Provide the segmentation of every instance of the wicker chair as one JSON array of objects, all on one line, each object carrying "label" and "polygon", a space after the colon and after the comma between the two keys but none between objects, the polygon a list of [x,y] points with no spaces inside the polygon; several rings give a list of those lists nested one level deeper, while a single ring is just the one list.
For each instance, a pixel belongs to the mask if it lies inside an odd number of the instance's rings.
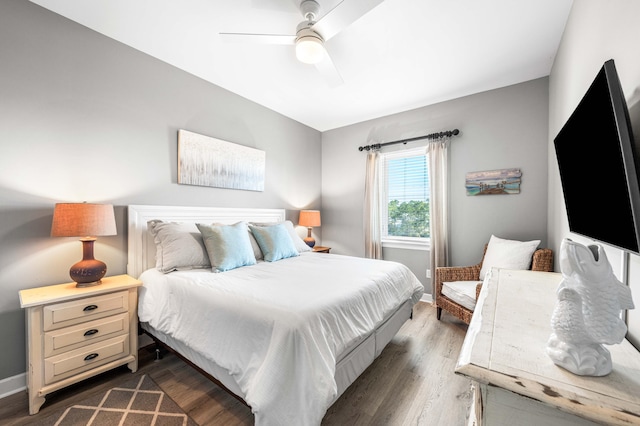
[{"label": "wicker chair", "polygon": [[[437,319],[440,320],[442,311],[444,309],[467,324],[470,323],[473,311],[459,304],[442,294],[443,282],[466,281],[480,281],[479,276],[488,245],[485,245],[482,260],[477,265],[462,267],[437,267],[435,272],[436,288],[435,300],[437,308]],[[553,271],[553,253],[551,249],[542,248],[544,249],[538,249],[534,252],[530,270],[548,272]],[[482,284],[476,285],[476,301],[478,298]]]}]

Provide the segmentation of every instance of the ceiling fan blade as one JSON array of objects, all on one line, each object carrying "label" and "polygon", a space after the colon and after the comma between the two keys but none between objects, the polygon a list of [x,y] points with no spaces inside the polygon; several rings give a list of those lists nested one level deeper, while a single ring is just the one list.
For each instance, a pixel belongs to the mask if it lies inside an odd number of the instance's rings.
[{"label": "ceiling fan blade", "polygon": [[325,48],[325,54],[323,60],[315,64],[316,69],[319,71],[328,85],[333,88],[342,85],[344,81],[329,55]]},{"label": "ceiling fan blade", "polygon": [[252,43],[269,44],[291,45],[295,44],[296,35],[265,34],[239,33],[219,33],[220,37],[225,41],[245,43],[248,42]]},{"label": "ceiling fan blade", "polygon": [[385,0],[351,0],[347,1],[343,0],[313,25],[312,29],[318,32],[322,36],[325,41],[328,40],[383,2]]}]

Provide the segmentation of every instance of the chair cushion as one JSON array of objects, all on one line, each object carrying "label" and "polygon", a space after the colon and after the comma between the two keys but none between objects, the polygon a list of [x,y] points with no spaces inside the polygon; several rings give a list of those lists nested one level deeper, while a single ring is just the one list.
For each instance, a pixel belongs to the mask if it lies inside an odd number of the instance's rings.
[{"label": "chair cushion", "polygon": [[501,239],[492,235],[486,251],[481,269],[479,279],[484,280],[485,276],[493,267],[517,270],[524,270],[529,269],[532,261],[532,257],[534,253],[541,241],[535,240],[523,242],[514,240]]},{"label": "chair cushion", "polygon": [[476,288],[478,284],[482,283],[482,281],[456,281],[454,282],[443,282],[442,290],[442,294],[451,300],[464,307],[472,311],[474,310],[476,302]]}]

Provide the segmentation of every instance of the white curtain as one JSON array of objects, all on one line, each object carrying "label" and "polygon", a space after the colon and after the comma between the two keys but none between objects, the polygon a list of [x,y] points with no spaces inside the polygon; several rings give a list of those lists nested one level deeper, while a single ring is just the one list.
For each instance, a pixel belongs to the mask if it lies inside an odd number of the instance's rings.
[{"label": "white curtain", "polygon": [[382,215],[382,209],[381,202],[384,191],[382,187],[383,183],[381,178],[380,167],[380,153],[376,150],[368,153],[366,163],[365,197],[364,204],[365,247],[365,258],[382,259],[382,250],[381,233],[382,225],[381,221]]},{"label": "white curtain", "polygon": [[430,268],[432,272],[431,276],[432,294],[434,297],[433,303],[435,303],[435,273],[436,267],[443,266],[448,266],[449,258],[449,215],[448,208],[449,204],[448,185],[448,147],[450,139],[448,136],[443,139],[429,143],[427,147],[427,156],[430,186]]}]

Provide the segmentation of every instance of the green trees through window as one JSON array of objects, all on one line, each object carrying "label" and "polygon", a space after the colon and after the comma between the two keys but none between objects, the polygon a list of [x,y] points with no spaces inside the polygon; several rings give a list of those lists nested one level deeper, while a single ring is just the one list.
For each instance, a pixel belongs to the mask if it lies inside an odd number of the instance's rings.
[{"label": "green trees through window", "polygon": [[388,235],[392,236],[430,238],[430,226],[429,203],[424,201],[419,201],[413,200],[406,202],[401,202],[397,200],[390,200],[388,206]]}]

